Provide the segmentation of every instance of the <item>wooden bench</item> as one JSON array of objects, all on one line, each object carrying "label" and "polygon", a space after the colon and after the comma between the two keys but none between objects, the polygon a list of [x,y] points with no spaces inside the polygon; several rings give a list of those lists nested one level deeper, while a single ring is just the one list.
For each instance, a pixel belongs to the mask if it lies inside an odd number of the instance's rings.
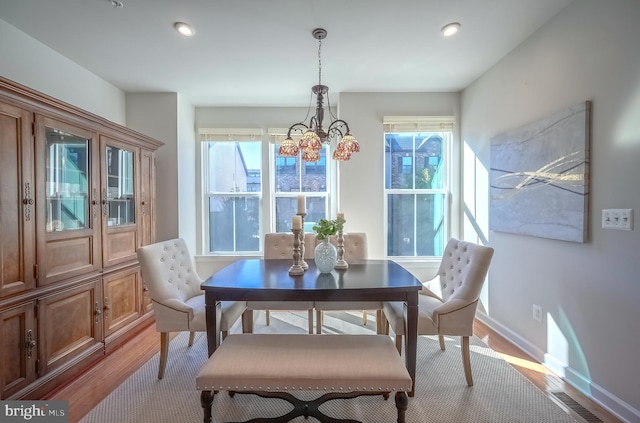
[{"label": "wooden bench", "polygon": [[[317,408],[328,400],[340,398],[352,398],[363,395],[383,395],[385,399],[394,391],[398,423],[404,423],[408,400],[406,393],[411,390],[412,381],[403,361],[389,337],[380,335],[314,335],[292,334],[240,334],[228,336],[209,359],[196,378],[197,389],[201,391],[201,402],[204,412],[204,423],[212,422],[212,405],[215,393],[219,391],[228,391],[232,397],[234,393],[250,393],[265,397],[276,397],[284,399],[294,405],[294,410],[283,416],[261,420],[271,422],[287,422],[298,416],[313,417],[323,422],[357,422],[353,420],[334,419],[321,413]],[[292,395],[294,391],[323,391],[327,393],[312,401],[305,402]]]}]

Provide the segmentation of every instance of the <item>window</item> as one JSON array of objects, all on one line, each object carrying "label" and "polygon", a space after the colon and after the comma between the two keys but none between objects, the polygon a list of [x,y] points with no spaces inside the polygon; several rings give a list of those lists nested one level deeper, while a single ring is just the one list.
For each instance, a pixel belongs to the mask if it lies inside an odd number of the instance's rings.
[{"label": "window", "polygon": [[401,157],[401,165],[402,173],[405,174],[411,174],[412,172],[412,157],[410,156],[403,156],[405,157]]},{"label": "window", "polygon": [[329,199],[330,174],[327,164],[327,158],[329,154],[329,146],[324,146],[320,153],[320,160],[316,162],[303,162],[299,156],[294,158],[286,158],[278,156],[279,143],[286,137],[287,129],[270,129],[268,129],[272,147],[272,154],[274,166],[274,172],[272,192],[272,219],[275,223],[274,231],[279,232],[290,232],[292,218],[297,212],[297,195],[305,195],[306,201],[305,232],[311,232],[314,225],[322,218],[328,217]]},{"label": "window", "polygon": [[384,122],[385,174],[385,202],[387,221],[387,256],[397,257],[440,256],[448,237],[448,204],[450,196],[450,181],[452,129],[453,122],[450,118],[386,117]]},{"label": "window", "polygon": [[296,174],[296,158],[290,157],[276,157],[275,165],[276,167],[276,171],[280,174]]},{"label": "window", "polygon": [[245,130],[201,130],[203,173],[203,205],[206,246],[208,253],[256,253],[260,251],[260,233],[262,186],[262,149],[261,130]]}]

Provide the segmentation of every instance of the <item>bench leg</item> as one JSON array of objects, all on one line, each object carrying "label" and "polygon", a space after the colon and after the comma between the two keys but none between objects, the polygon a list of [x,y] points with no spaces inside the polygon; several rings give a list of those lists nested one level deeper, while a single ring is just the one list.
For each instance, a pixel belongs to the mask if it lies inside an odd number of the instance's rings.
[{"label": "bench leg", "polygon": [[316,332],[317,334],[321,334],[322,333],[323,319],[323,311],[321,310],[316,310]]},{"label": "bench leg", "polygon": [[406,392],[397,392],[395,396],[395,401],[398,412],[398,416],[397,423],[405,423],[405,414],[408,407],[408,398]]},{"label": "bench leg", "polygon": [[211,391],[201,391],[201,405],[203,409],[204,414],[203,423],[212,423],[212,406],[214,395]]}]

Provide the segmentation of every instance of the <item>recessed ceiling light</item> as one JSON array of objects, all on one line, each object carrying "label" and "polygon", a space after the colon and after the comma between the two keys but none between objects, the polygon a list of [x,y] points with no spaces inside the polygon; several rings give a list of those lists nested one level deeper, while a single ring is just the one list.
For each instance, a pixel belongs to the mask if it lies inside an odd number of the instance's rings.
[{"label": "recessed ceiling light", "polygon": [[174,25],[175,29],[182,35],[187,37],[191,37],[195,34],[195,30],[190,26],[187,24],[183,22],[176,22]]},{"label": "recessed ceiling light", "polygon": [[460,27],[460,23],[455,22],[447,24],[441,30],[444,36],[447,37],[452,36],[457,33]]}]

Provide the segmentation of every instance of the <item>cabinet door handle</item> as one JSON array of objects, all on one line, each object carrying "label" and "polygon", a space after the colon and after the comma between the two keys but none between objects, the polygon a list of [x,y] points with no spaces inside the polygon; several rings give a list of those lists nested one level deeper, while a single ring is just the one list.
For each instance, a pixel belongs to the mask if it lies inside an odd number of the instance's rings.
[{"label": "cabinet door handle", "polygon": [[25,344],[26,354],[27,354],[27,358],[31,358],[33,351],[34,348],[36,347],[37,343],[33,336],[33,332],[30,328],[27,333],[27,336]]},{"label": "cabinet door handle", "polygon": [[108,298],[105,298],[104,301],[104,306],[105,316],[106,318],[109,314],[110,309],[111,311],[111,306],[110,306]]},{"label": "cabinet door handle", "polygon": [[102,311],[99,306],[99,302],[97,300],[95,303],[94,315],[95,317],[95,323],[98,323],[99,321],[99,317],[102,313]]},{"label": "cabinet door handle", "polygon": [[96,209],[97,210],[98,201],[96,200],[97,196],[97,192],[95,188],[93,190],[92,200],[91,202],[92,206],[93,218],[95,219],[97,215]]},{"label": "cabinet door handle", "polygon": [[107,189],[104,189],[103,192],[102,207],[102,213],[104,217],[107,217]]},{"label": "cabinet door handle", "polygon": [[31,207],[32,203],[33,205],[33,200],[31,197],[31,192],[30,183],[25,183],[24,192],[24,197],[22,201],[22,202],[24,206],[24,211],[25,221],[30,221],[31,215],[30,217]]}]

